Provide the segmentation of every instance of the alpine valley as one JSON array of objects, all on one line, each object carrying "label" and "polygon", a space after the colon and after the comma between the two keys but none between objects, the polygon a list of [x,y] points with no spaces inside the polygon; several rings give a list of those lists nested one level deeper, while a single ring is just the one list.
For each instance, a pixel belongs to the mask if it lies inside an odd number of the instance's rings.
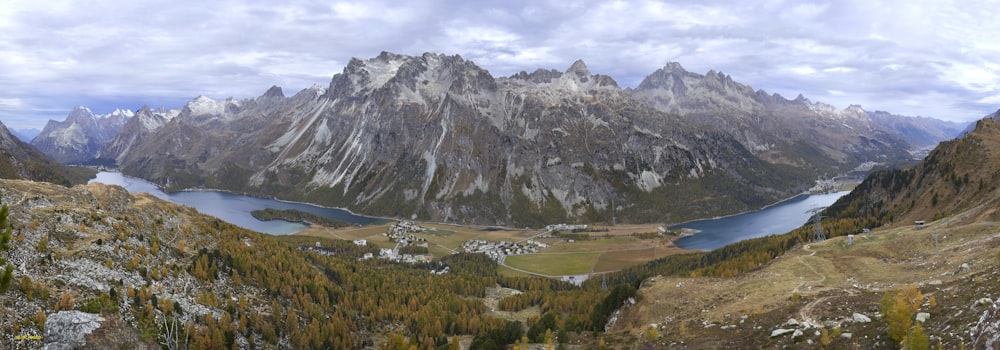
[{"label": "alpine valley", "polygon": [[[553,349],[559,349],[900,348],[996,349],[1000,341],[1000,213],[1000,116],[992,114],[970,126],[850,107],[842,110],[798,96],[792,100],[750,88],[721,73],[694,74],[671,62],[634,88],[623,89],[609,76],[591,74],[581,60],[564,72],[543,69],[499,79],[459,56],[382,54],[367,60],[354,59],[325,87],[315,86],[287,97],[278,86],[255,98],[217,101],[200,96],[179,109],[147,108],[101,116],[79,106],[65,122],[51,122],[30,146],[0,128],[0,336],[0,348],[251,349]],[[131,193],[118,186],[84,182],[94,170],[63,165],[44,157],[39,149],[66,163],[115,164],[122,172],[158,183],[168,189],[215,188],[345,207],[367,214],[420,220],[345,227],[313,227],[310,234],[275,236],[250,231],[145,193]],[[811,224],[784,234],[746,240],[709,251],[685,251],[672,245],[679,232],[656,227],[662,222],[725,214],[756,208],[807,190],[822,190],[835,176],[863,174],[865,180],[822,212],[818,238]],[[589,279],[572,283],[513,269],[512,264],[537,257],[536,266],[585,265]],[[496,227],[544,226],[553,222],[634,223],[570,232],[571,224],[551,230]],[[469,242],[516,251],[499,257],[466,247]],[[410,260],[376,258],[387,252]]]},{"label": "alpine valley", "polygon": [[326,87],[314,86],[287,98],[278,86],[255,98],[217,101],[201,96],[177,110],[142,108],[106,143],[109,127],[81,139],[76,131],[123,114],[95,118],[79,108],[63,123],[51,122],[33,143],[55,159],[79,161],[101,142],[98,164],[115,162],[124,174],[151,180],[167,189],[214,188],[341,207],[369,215],[458,223],[537,227],[556,222],[676,222],[755,209],[813,188],[818,181],[879,165],[910,164],[921,149],[957,135],[966,125],[925,118],[906,118],[853,106],[841,110],[800,97],[790,100],[739,84],[723,73],[694,74],[672,62],[649,76],[635,89],[623,89],[609,76],[592,74],[581,60],[573,63],[567,71],[543,70],[499,78],[461,57],[427,53],[418,57],[384,53],[368,60],[354,59]]}]

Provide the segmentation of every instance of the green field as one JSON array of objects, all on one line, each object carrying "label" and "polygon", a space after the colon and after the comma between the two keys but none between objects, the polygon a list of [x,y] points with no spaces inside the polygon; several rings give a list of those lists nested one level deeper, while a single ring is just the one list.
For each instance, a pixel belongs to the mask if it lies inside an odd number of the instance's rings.
[{"label": "green field", "polygon": [[566,275],[582,274],[591,272],[601,253],[597,252],[578,252],[574,253],[544,253],[508,256],[505,261],[508,266],[545,275],[555,276]]}]

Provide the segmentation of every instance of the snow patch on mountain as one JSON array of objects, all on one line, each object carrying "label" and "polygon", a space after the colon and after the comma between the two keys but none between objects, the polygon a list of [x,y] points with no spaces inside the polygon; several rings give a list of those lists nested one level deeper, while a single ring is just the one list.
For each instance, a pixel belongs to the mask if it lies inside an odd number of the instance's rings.
[{"label": "snow patch on mountain", "polygon": [[189,102],[184,107],[189,110],[191,116],[208,115],[222,115],[226,108],[227,101],[217,101],[202,95]]}]

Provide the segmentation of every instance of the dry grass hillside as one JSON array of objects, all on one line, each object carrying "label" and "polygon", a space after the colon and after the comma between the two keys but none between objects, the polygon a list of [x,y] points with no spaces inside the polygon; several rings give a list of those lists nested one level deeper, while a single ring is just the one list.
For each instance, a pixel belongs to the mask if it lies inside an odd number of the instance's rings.
[{"label": "dry grass hillside", "polygon": [[[688,348],[778,348],[788,345],[798,348],[819,347],[824,329],[830,335],[832,348],[891,348],[886,323],[878,311],[878,305],[885,292],[907,286],[916,286],[925,297],[919,312],[927,312],[931,317],[922,325],[934,344],[939,340],[946,349],[957,349],[960,341],[970,345],[969,329],[993,303],[976,304],[982,298],[996,298],[1000,288],[1000,232],[1000,222],[963,223],[964,216],[956,216],[932,223],[923,228],[905,227],[877,230],[868,238],[856,235],[853,245],[847,245],[847,237],[840,237],[794,249],[760,269],[735,278],[704,278],[658,277],[647,280],[640,290],[640,301],[635,305],[626,307],[609,338],[627,344],[636,339],[644,339],[650,325],[655,325],[660,337],[651,343],[659,346],[678,345]],[[772,337],[772,331],[788,328],[789,333]],[[868,317],[872,322],[859,322],[854,313]],[[933,233],[939,233],[938,250],[936,255]],[[802,335],[793,336],[796,330],[802,330]]]},{"label": "dry grass hillside", "polygon": [[[757,269],[731,279],[709,278],[655,277],[644,282],[637,305],[626,307],[614,328],[621,343],[642,339],[661,346],[676,345],[693,348],[762,348],[775,347],[892,348],[900,345],[889,337],[889,324],[880,312],[880,301],[886,293],[913,285],[923,296],[917,312],[930,314],[921,325],[931,344],[953,349],[963,345],[983,348],[982,340],[997,335],[972,337],[971,332],[985,312],[993,311],[1000,287],[1000,216],[996,209],[1000,202],[1000,122],[984,120],[966,137],[942,143],[914,168],[875,173],[825,212],[836,232],[860,232],[862,227],[842,227],[846,225],[878,225],[871,236],[856,235],[852,246],[844,236],[797,247]],[[658,334],[648,334],[652,324]],[[928,222],[919,228],[914,221]]]}]

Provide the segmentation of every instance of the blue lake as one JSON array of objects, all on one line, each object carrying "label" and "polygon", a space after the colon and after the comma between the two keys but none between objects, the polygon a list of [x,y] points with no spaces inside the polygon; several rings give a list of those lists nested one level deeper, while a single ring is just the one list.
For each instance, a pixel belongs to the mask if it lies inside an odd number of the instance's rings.
[{"label": "blue lake", "polygon": [[196,208],[199,212],[217,217],[223,220],[251,230],[276,235],[292,234],[300,231],[308,226],[301,223],[294,223],[281,220],[265,221],[258,220],[251,215],[251,211],[269,208],[280,209],[293,209],[356,224],[368,224],[381,221],[381,219],[357,215],[341,209],[324,207],[300,203],[287,202],[270,199],[247,196],[221,191],[202,190],[165,193],[154,184],[141,179],[129,177],[116,172],[99,172],[95,178],[89,181],[122,186],[131,193],[145,192],[168,201]]},{"label": "blue lake", "polygon": [[725,217],[692,221],[681,224],[670,226],[670,230],[684,228],[698,230],[698,233],[678,239],[675,244],[684,249],[707,250],[713,250],[729,244],[748,239],[777,234],[784,234],[807,223],[811,217],[810,209],[828,206],[849,192],[845,191],[827,194],[800,195],[775,204],[758,211],[751,212]]}]

